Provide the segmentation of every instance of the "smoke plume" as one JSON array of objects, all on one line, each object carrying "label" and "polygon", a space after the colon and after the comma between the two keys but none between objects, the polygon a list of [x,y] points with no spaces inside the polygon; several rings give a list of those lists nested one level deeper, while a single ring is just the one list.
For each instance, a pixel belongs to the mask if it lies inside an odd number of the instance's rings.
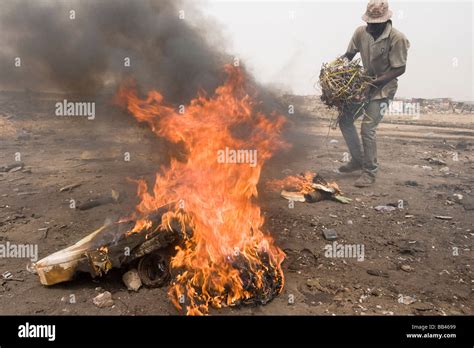
[{"label": "smoke plume", "polygon": [[[69,0],[65,1],[3,0],[0,15],[0,89],[18,90],[55,91],[92,95],[114,88],[127,76],[131,76],[144,88],[155,88],[161,91],[168,100],[175,101],[192,98],[199,88],[211,91],[222,81],[222,64],[232,62],[221,51],[213,49],[206,39],[210,35],[215,35],[215,31],[204,27],[197,27],[186,18],[199,16],[199,11],[182,12],[182,1],[160,0]],[[19,57],[21,65],[16,67]],[[129,58],[130,66],[126,66]]]}]

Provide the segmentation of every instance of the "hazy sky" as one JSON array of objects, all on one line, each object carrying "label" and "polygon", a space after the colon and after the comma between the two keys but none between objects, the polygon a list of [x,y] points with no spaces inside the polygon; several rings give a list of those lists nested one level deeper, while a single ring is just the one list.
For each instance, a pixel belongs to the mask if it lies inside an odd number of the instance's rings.
[{"label": "hazy sky", "polygon": [[[217,22],[217,27],[221,29],[227,51],[239,57],[261,82],[274,84],[289,92],[300,94],[315,94],[314,86],[322,63],[331,60],[344,52],[356,27],[365,23],[360,19],[366,7],[367,1],[352,0],[338,1],[298,1],[200,0],[200,8],[207,19]],[[451,97],[458,100],[474,100],[473,87],[473,1],[388,1],[394,14],[392,19],[394,26],[407,36],[411,44],[408,57],[407,72],[400,78],[397,96],[403,97]]]}]

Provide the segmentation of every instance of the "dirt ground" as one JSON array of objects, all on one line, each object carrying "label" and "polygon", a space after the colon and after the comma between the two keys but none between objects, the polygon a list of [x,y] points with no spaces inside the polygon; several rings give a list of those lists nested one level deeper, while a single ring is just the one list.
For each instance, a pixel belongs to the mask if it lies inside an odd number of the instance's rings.
[{"label": "dirt ground", "polygon": [[[284,265],[285,287],[281,294],[265,306],[220,309],[213,314],[254,315],[276,314],[291,315],[474,315],[472,266],[474,154],[474,119],[472,115],[421,115],[419,119],[387,116],[378,131],[380,172],[375,186],[361,190],[352,185],[358,174],[341,174],[337,172],[347,150],[339,130],[328,131],[330,113],[321,108],[314,110],[310,101],[296,105],[298,112],[291,116],[293,149],[274,158],[263,172],[262,181],[310,170],[320,173],[325,179],[337,182],[346,196],[354,200],[346,205],[333,201],[314,203],[295,203],[294,209],[276,192],[267,191],[261,184],[259,200],[266,218],[265,228],[287,255]],[[95,120],[54,116],[53,99],[0,94],[0,166],[11,164],[19,153],[26,167],[19,171],[0,173],[0,243],[37,243],[40,258],[74,243],[109,220],[129,215],[136,203],[134,178],[143,177],[151,181],[160,164],[167,161],[159,139],[132,118],[113,111],[106,100],[98,104]],[[92,279],[88,274],[80,275],[75,281],[50,287],[42,287],[37,276],[26,270],[27,259],[0,258],[0,273],[10,272],[14,278],[0,280],[0,314],[115,315],[178,314],[167,297],[167,288],[150,289],[142,288],[137,292],[128,292],[121,280],[122,270],[114,270],[101,279]],[[335,229],[338,236],[337,243],[364,245],[364,261],[351,258],[327,258],[324,247],[332,243],[323,238],[323,228]],[[92,197],[109,195],[112,189],[120,191],[122,199],[119,204],[110,204],[83,211],[70,208],[70,198],[80,203]],[[109,308],[97,308],[91,301],[103,289],[112,293],[116,305]],[[398,202],[403,199],[403,207],[390,212],[375,211],[375,206]],[[78,182],[83,184],[69,192],[59,192],[59,188]],[[443,158],[447,165],[430,164],[429,157]],[[442,220],[434,216],[450,216],[451,220]],[[130,153],[130,161],[124,161],[124,153]]]}]

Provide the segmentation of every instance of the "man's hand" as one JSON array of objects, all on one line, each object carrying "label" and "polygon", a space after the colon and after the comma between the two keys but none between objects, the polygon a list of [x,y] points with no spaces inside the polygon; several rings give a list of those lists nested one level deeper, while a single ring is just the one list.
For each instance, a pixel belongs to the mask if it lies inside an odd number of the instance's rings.
[{"label": "man's hand", "polygon": [[384,74],[377,77],[370,81],[371,85],[367,86],[361,94],[358,99],[362,101],[369,99],[371,92],[375,89],[381,88],[382,87],[392,80],[403,74],[407,68],[404,66],[398,68],[394,68],[390,70]]},{"label": "man's hand", "polygon": [[345,54],[340,57],[341,58],[346,58],[350,61],[352,61],[352,60],[356,54],[355,53],[351,53],[347,52]]},{"label": "man's hand", "polygon": [[361,102],[365,101],[370,98],[370,97],[372,90],[373,87],[370,85],[369,85],[362,91],[360,95],[355,98],[357,101]]}]

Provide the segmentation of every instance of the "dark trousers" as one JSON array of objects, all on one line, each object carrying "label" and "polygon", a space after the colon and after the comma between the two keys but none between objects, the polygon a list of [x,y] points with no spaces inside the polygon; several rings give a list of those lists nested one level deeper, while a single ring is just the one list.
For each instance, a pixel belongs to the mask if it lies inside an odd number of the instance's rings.
[{"label": "dark trousers", "polygon": [[[376,130],[379,123],[382,119],[384,113],[388,108],[389,99],[380,99],[378,100],[372,100],[366,104],[353,104],[345,108],[342,112],[339,121],[339,126],[354,162],[361,165],[364,171],[374,177],[378,169],[377,157],[376,134]],[[363,117],[362,120],[361,130],[362,146],[354,123],[359,117]]]}]

